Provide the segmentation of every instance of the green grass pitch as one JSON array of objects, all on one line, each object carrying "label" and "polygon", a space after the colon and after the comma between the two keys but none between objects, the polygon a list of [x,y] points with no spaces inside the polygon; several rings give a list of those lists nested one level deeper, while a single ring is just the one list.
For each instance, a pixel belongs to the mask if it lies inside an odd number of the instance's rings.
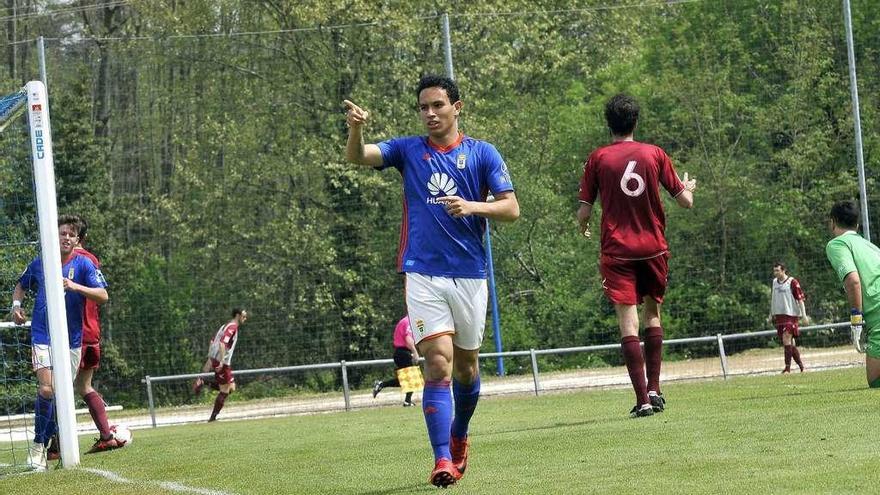
[{"label": "green grass pitch", "polygon": [[[471,426],[472,450],[468,473],[451,491],[466,494],[601,494],[645,493],[696,494],[877,493],[880,479],[876,425],[880,408],[880,391],[866,388],[863,368],[777,376],[742,377],[727,381],[672,383],[663,388],[669,401],[667,411],[649,418],[630,419],[627,414],[634,400],[630,389],[619,389],[483,398]],[[99,494],[389,494],[427,493],[439,490],[426,483],[432,462],[420,408],[387,407],[347,412],[247,421],[225,422],[135,431],[134,445],[122,450],[82,457],[82,467],[109,471],[125,480],[114,481],[85,470],[60,470],[0,479],[0,494],[38,493]]]}]

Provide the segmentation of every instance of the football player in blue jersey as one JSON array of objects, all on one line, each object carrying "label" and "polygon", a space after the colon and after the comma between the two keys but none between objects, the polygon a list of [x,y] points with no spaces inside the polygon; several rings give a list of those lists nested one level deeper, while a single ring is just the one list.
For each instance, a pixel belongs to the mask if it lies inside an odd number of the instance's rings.
[{"label": "football player in blue jersey", "polygon": [[[49,349],[50,341],[46,290],[41,258],[37,257],[29,264],[16,285],[13,295],[13,319],[16,324],[22,324],[28,319],[21,302],[28,291],[36,292],[31,325],[32,356],[33,368],[39,383],[35,407],[35,437],[28,456],[28,463],[34,470],[45,470],[47,466],[46,455],[46,446],[55,431],[53,375]],[[80,255],[73,250],[78,245],[79,217],[64,215],[59,217],[58,224],[64,290],[70,353],[71,373],[75,378],[81,355],[82,327],[86,298],[102,305],[109,299],[103,274],[87,257]]]},{"label": "football player in blue jersey", "polygon": [[[422,406],[435,461],[429,480],[433,485],[445,487],[458,481],[468,465],[468,425],[478,401],[480,389],[478,353],[483,338],[487,305],[487,264],[483,238],[488,220],[513,221],[519,217],[519,207],[507,165],[492,144],[465,135],[459,130],[458,118],[463,106],[456,83],[447,77],[424,76],[416,88],[419,110],[427,135],[394,138],[375,144],[364,144],[363,127],[369,120],[369,113],[351,101],[345,100],[349,130],[345,156],[349,162],[381,169],[392,167],[402,173],[404,189],[404,209],[398,258],[398,271],[406,275],[406,304],[414,338],[425,361],[425,383]],[[494,201],[487,201],[490,192]]]}]

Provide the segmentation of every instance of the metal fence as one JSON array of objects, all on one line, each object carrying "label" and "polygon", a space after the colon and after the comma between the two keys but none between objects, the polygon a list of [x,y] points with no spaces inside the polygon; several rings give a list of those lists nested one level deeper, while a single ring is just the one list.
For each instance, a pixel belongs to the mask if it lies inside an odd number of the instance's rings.
[{"label": "metal fence", "polygon": [[[764,331],[665,340],[663,345],[675,348],[706,344],[713,345],[717,350],[715,372],[708,371],[705,366],[691,366],[687,359],[683,364],[687,372],[679,372],[663,377],[667,381],[721,377],[725,379],[735,375],[744,375],[768,372],[767,368],[751,365],[740,370],[732,369],[729,358],[731,344],[756,339],[765,339],[776,335],[776,330]],[[625,373],[615,373],[621,380],[596,380],[587,375],[563,382],[561,386],[549,387],[542,385],[538,356],[616,351],[621,344],[610,344],[548,349],[535,349],[480,354],[480,359],[528,357],[530,363],[531,387],[508,387],[506,392],[498,387],[495,393],[519,392],[533,392],[537,397],[542,391],[554,389],[585,388],[627,384]],[[321,370],[339,370],[341,374],[343,410],[352,410],[352,391],[349,385],[348,370],[357,367],[385,366],[393,363],[392,359],[350,361],[292,366],[241,370],[234,371],[237,376],[276,374]],[[157,408],[154,401],[153,384],[213,377],[213,373],[193,373],[189,374],[158,376],[146,376],[142,381],[146,387],[150,420],[153,427],[157,427]],[[834,323],[801,327],[802,337],[829,331],[839,339],[844,335],[838,329],[848,329],[850,323]],[[857,365],[861,357],[850,348],[849,352],[841,350],[842,358],[824,362],[811,368],[822,369]],[[680,361],[665,361],[664,366],[677,365]]]}]

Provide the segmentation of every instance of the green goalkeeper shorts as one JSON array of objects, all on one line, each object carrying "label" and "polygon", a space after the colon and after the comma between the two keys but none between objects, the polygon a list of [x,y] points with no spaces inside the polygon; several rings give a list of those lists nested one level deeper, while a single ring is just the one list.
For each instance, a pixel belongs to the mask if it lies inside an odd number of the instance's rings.
[{"label": "green goalkeeper shorts", "polygon": [[880,325],[868,330],[868,333],[866,347],[866,355],[872,358],[880,359]]}]

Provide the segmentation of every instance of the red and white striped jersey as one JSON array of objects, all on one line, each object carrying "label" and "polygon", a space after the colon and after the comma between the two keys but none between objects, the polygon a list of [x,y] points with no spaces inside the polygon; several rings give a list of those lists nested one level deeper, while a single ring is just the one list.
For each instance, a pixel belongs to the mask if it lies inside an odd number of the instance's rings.
[{"label": "red and white striped jersey", "polygon": [[[231,360],[237,341],[238,323],[233,320],[221,326],[213,338],[210,345],[208,357],[220,361],[227,366],[231,366]],[[221,361],[220,359],[220,345],[225,346],[226,352]]]}]

